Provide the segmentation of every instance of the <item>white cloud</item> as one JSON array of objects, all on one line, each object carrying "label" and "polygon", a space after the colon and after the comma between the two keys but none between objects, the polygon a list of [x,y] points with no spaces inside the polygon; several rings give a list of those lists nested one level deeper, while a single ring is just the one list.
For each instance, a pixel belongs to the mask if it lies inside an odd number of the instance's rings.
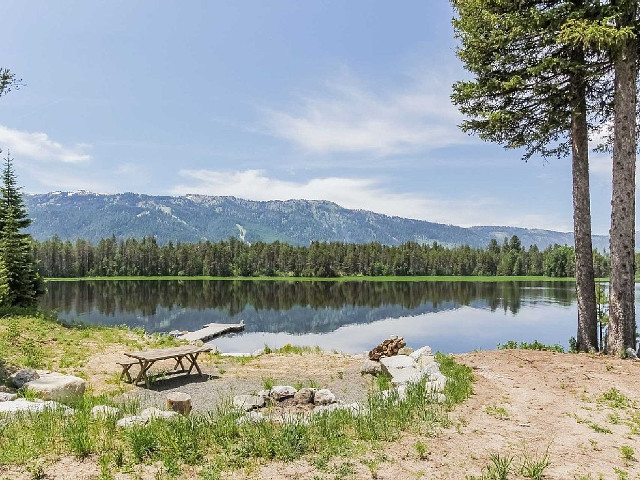
[{"label": "white cloud", "polygon": [[297,106],[290,110],[274,109],[266,111],[267,131],[274,136],[286,139],[310,152],[324,154],[334,152],[362,152],[382,156],[424,151],[436,148],[469,142],[469,138],[456,127],[462,118],[450,101],[450,82],[441,79],[425,78],[421,81],[410,80],[404,85],[391,92],[373,91],[364,87],[351,76],[337,81],[326,83],[322,90],[298,97]]},{"label": "white cloud", "polygon": [[46,133],[36,132],[26,132],[9,128],[5,126],[0,125],[0,148],[5,148],[10,150],[14,156],[24,156],[37,161],[72,163],[81,163],[91,160],[91,156],[85,152],[89,146],[85,144],[77,144],[71,147],[62,145],[58,142],[51,140]]},{"label": "white cloud", "polygon": [[370,210],[378,213],[463,226],[480,225],[511,225],[566,230],[566,224],[556,219],[533,213],[522,212],[516,216],[499,198],[487,197],[463,198],[459,195],[454,198],[437,198],[415,193],[397,193],[388,191],[378,179],[336,177],[314,178],[303,182],[287,181],[270,177],[262,170],[226,171],[200,170],[181,170],[180,175],[188,181],[173,188],[171,193],[177,195],[193,193],[226,196],[234,196],[257,201],[294,199],[325,200],[332,201],[346,208]]}]

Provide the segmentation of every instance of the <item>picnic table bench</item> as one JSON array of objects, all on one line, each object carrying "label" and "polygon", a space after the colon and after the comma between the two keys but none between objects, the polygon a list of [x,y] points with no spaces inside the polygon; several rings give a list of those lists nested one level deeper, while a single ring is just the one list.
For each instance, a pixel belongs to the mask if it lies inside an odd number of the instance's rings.
[{"label": "picnic table bench", "polygon": [[[170,374],[186,373],[190,374],[194,367],[200,376],[203,376],[197,361],[197,359],[200,353],[213,351],[213,348],[209,346],[200,346],[187,345],[177,347],[154,349],[149,350],[124,353],[129,359],[119,362],[123,369],[120,378],[134,384],[144,381],[147,387],[149,387],[149,379],[147,374],[152,365],[156,362],[161,360],[174,359],[176,363]],[[140,365],[140,371],[134,380],[129,371],[133,365]],[[188,362],[186,368],[183,361]]]}]

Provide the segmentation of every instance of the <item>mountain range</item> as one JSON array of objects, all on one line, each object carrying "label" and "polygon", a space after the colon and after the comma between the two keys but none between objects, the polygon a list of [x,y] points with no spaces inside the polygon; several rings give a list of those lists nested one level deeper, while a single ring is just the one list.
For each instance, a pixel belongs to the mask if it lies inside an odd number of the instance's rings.
[{"label": "mountain range", "polygon": [[[457,226],[385,215],[363,210],[346,209],[332,202],[312,200],[253,201],[227,196],[188,195],[184,196],[157,196],[133,193],[115,194],[100,194],[81,191],[77,192],[54,192],[43,194],[24,194],[25,203],[33,222],[27,231],[40,241],[56,235],[65,241],[83,238],[92,242],[114,235],[119,239],[132,237],[155,236],[159,243],[178,242],[217,241],[235,237],[250,243],[281,241],[296,245],[307,245],[313,241],[335,241],[359,243],[374,242],[391,245],[396,245],[411,241],[422,243],[438,242],[449,246],[467,244],[473,247],[485,247],[494,237],[501,243],[505,237],[518,236],[525,247],[535,244],[542,249],[554,244],[573,244],[573,233],[504,226],[478,226],[466,228]],[[593,236],[594,248],[608,249],[608,236]]]}]

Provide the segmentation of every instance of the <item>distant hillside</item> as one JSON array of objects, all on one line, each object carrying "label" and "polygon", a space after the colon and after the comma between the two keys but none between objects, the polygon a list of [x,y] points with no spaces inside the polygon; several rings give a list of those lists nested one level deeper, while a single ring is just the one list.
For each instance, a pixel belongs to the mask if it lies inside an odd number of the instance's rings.
[{"label": "distant hillside", "polygon": [[[524,228],[481,226],[468,228],[384,215],[362,210],[350,210],[328,201],[295,200],[262,202],[219,196],[189,195],[180,197],[156,196],[131,193],[107,195],[84,192],[55,192],[46,194],[25,195],[25,203],[34,222],[28,231],[37,239],[42,240],[56,235],[64,240],[83,238],[95,242],[102,238],[114,235],[118,238],[155,236],[160,243],[207,240],[216,241],[235,237],[248,242],[270,242],[278,240],[296,245],[306,245],[315,240],[361,243],[372,242],[395,245],[410,241],[425,243],[437,242],[449,245],[467,244],[476,247],[485,247],[493,237],[502,242],[505,237],[517,235],[525,246],[537,244],[541,249],[553,244],[573,244],[573,235],[569,233]],[[594,247],[601,249],[608,247],[608,236],[594,236]]]}]

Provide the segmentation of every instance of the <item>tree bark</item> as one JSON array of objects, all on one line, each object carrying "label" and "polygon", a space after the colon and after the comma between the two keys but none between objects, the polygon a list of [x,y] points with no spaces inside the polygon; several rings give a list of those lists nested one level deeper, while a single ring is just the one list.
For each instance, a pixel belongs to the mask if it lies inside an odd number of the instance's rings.
[{"label": "tree bark", "polygon": [[[624,356],[627,348],[635,349],[635,255],[635,199],[636,141],[636,117],[637,45],[635,39],[624,41],[615,54],[614,129],[612,199],[612,213],[610,235],[611,273],[609,310],[610,314],[607,348],[610,354]],[[629,25],[635,17],[635,1],[623,2],[626,8],[621,21]]]},{"label": "tree bark", "polygon": [[[571,126],[572,154],[573,203],[575,257],[575,267],[578,313],[577,350],[583,352],[596,351],[598,346],[596,303],[591,230],[590,196],[588,152],[589,148],[585,81],[583,76],[576,74],[573,79],[574,87],[574,98],[572,107]],[[574,61],[584,63],[584,53],[581,49],[574,53]]]}]

